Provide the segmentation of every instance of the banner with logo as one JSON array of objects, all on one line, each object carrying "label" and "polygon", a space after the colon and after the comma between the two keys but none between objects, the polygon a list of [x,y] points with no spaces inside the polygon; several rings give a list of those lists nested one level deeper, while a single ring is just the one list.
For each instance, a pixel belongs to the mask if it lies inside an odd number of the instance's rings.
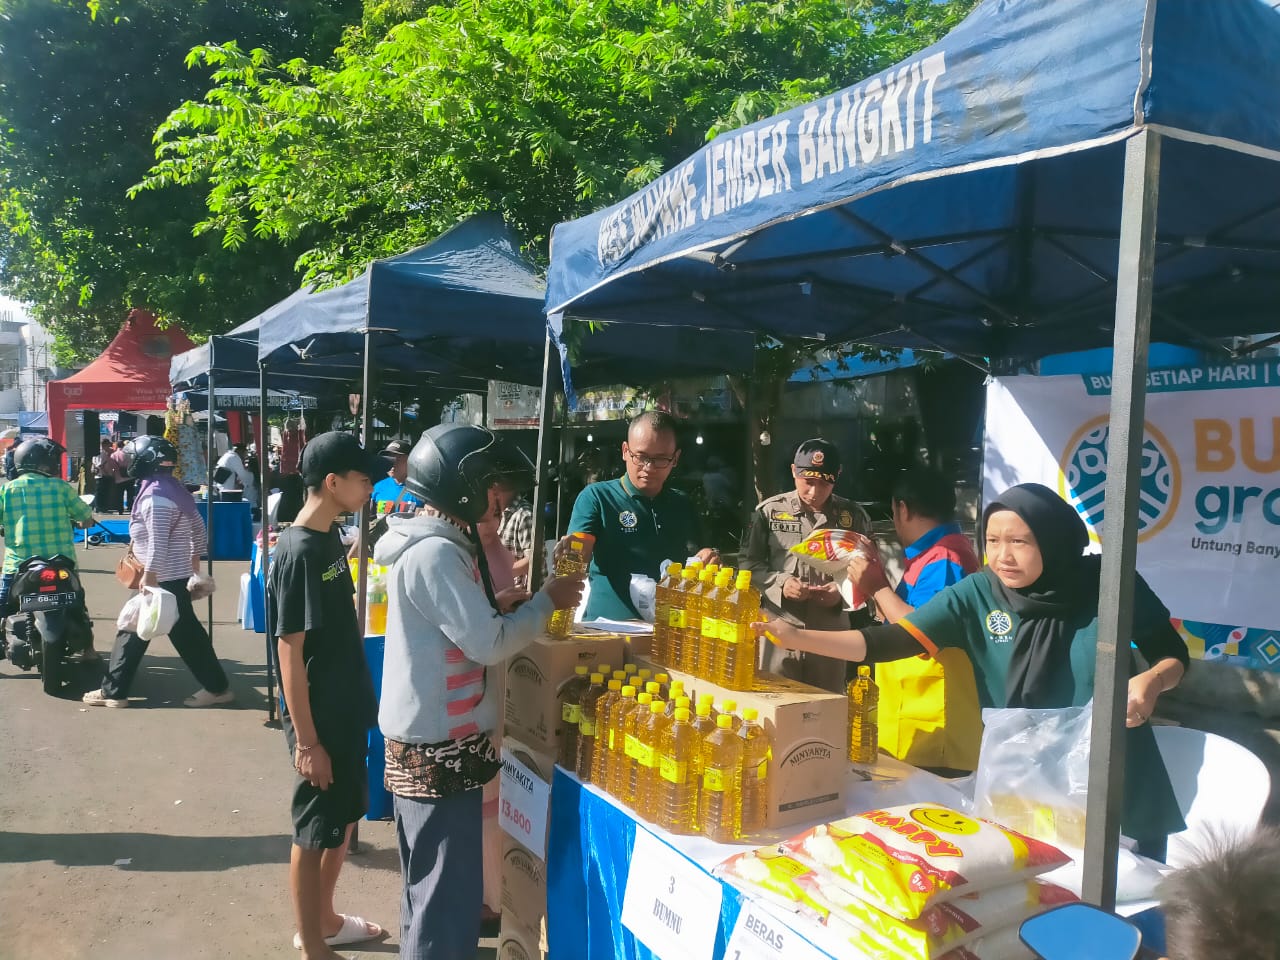
[{"label": "banner with logo", "polygon": [[[1280,606],[1274,596],[1280,572],[1280,360],[1271,358],[1217,366],[1167,368],[1149,371],[1139,513],[1138,569],[1171,611],[1194,656],[1280,671]],[[998,378],[988,386],[984,463],[984,505],[1012,484],[1035,481],[1051,486],[1078,508],[1097,544],[1103,521],[1111,377],[1098,375]]]}]

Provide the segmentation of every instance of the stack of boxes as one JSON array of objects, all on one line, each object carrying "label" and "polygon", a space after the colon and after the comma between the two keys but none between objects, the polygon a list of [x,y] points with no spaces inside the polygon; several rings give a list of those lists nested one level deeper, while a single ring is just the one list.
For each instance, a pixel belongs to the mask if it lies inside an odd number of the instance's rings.
[{"label": "stack of boxes", "polygon": [[[541,639],[506,661],[504,745],[525,766],[550,783],[564,723],[557,694],[561,686],[575,675],[575,667],[607,664],[613,669],[621,669],[627,654],[626,639],[616,634],[575,635],[563,640]],[[503,837],[502,915],[498,955],[503,960],[538,960],[546,954],[546,867],[542,851],[532,851],[510,836]]]}]

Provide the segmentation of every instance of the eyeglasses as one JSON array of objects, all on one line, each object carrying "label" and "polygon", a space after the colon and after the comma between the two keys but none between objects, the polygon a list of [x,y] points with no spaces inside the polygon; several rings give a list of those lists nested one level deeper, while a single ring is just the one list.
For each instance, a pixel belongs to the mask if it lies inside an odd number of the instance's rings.
[{"label": "eyeglasses", "polygon": [[656,457],[643,454],[628,450],[628,454],[632,460],[637,466],[642,468],[649,467],[654,467],[658,469],[669,469],[675,464],[676,456],[662,456]]}]

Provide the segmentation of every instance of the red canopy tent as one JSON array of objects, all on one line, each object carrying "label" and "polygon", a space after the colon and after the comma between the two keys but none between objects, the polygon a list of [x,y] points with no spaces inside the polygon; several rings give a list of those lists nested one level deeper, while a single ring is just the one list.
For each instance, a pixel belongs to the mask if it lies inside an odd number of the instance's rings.
[{"label": "red canopy tent", "polygon": [[70,377],[47,383],[47,402],[50,438],[66,446],[65,413],[70,410],[162,410],[172,393],[169,381],[170,358],[174,355],[192,349],[195,345],[180,328],[174,327],[162,330],[157,327],[154,315],[144,310],[134,308],[129,314],[122,328],[100,357]]}]

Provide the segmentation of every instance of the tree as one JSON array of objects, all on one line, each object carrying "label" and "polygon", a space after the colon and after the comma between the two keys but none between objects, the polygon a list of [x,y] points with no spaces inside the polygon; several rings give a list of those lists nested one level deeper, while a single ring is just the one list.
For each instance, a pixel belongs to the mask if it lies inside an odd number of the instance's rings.
[{"label": "tree", "polygon": [[56,332],[62,361],[92,356],[112,337],[130,306],[145,306],[197,333],[219,330],[254,313],[293,287],[296,250],[276,243],[256,243],[231,253],[212,237],[193,237],[191,229],[204,210],[203,192],[194,187],[128,201],[126,193],[154,161],[153,131],[176,103],[203,90],[209,78],[184,66],[185,54],[197,43],[235,38],[291,56],[327,56],[339,41],[345,24],[361,19],[359,0],[57,0],[0,0],[0,288],[32,305],[34,316]]}]

